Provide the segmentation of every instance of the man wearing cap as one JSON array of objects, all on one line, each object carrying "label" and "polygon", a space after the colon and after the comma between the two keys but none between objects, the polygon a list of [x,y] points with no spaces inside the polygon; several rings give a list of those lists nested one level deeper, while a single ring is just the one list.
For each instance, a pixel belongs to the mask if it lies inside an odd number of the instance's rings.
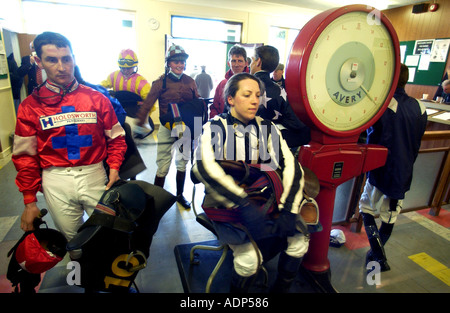
[{"label": "man wearing cap", "polygon": [[[160,120],[172,112],[170,105],[174,103],[179,103],[188,102],[198,98],[199,96],[195,82],[189,75],[185,75],[186,61],[189,56],[181,46],[177,45],[173,45],[167,50],[166,57],[166,72],[153,82],[150,93],[137,113],[138,122],[133,130],[136,133],[140,133],[142,128],[149,113],[158,99],[159,103],[159,110]],[[161,122],[157,137],[158,141],[157,152],[157,170],[154,184],[163,188],[172,160],[172,150],[175,142],[178,138],[172,136],[171,130],[173,126],[168,123]],[[177,201],[186,209],[190,208],[190,203],[184,198],[183,194],[186,172],[186,166],[188,159],[176,148],[177,153],[175,163],[177,169],[176,178],[176,189]]]},{"label": "man wearing cap", "polygon": [[145,100],[150,90],[150,85],[146,79],[141,75],[137,73],[138,59],[136,54],[133,50],[129,49],[125,49],[120,52],[119,56],[118,61],[119,70],[112,72],[105,80],[101,82],[101,85],[106,88],[111,88],[115,91],[129,91],[135,93]]}]

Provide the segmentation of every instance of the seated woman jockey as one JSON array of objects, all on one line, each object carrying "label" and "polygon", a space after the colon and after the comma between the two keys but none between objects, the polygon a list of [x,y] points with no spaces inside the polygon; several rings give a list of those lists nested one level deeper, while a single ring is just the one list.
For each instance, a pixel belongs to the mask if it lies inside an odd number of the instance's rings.
[{"label": "seated woman jockey", "polygon": [[[309,236],[297,231],[296,222],[303,197],[304,171],[292,154],[287,144],[283,139],[280,132],[273,123],[256,116],[262,93],[262,82],[250,73],[240,73],[231,77],[227,83],[224,93],[225,99],[230,108],[230,112],[217,115],[204,125],[199,145],[194,154],[195,160],[192,171],[196,178],[205,185],[205,197],[202,205],[207,215],[213,222],[220,240],[228,244],[233,251],[234,256],[230,292],[247,292],[251,282],[263,261],[261,250],[254,244],[265,238],[278,236],[286,243],[279,259],[277,280],[272,288],[272,292],[287,292],[296,276],[303,256],[307,252],[309,244]],[[252,199],[246,186],[236,183],[236,177],[230,176],[221,164],[223,160],[239,161],[251,167],[259,167],[259,172],[280,173],[282,185],[281,195],[273,209],[263,213]],[[254,182],[246,181],[247,186]]]}]

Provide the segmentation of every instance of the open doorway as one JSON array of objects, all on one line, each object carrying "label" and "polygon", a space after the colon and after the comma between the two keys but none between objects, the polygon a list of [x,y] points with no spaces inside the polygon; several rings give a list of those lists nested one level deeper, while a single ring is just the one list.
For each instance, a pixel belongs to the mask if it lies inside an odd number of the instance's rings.
[{"label": "open doorway", "polygon": [[203,65],[206,67],[206,72],[212,76],[214,86],[210,96],[212,97],[217,85],[223,80],[228,69],[228,59],[227,55],[230,47],[235,44],[240,44],[242,29],[242,23],[214,19],[198,18],[175,15],[171,17],[171,36],[166,35],[166,50],[172,43],[182,46],[189,55],[189,59],[187,61],[185,74],[189,75],[194,79],[196,74],[200,73]]},{"label": "open doorway", "polygon": [[195,76],[201,72],[201,66],[206,66],[205,70],[211,77],[213,81],[213,88],[210,97],[213,97],[213,93],[217,86],[224,78],[226,71],[226,66],[224,65],[227,61],[227,44],[222,42],[204,40],[177,38],[173,38],[167,35],[166,46],[169,47],[172,43],[174,44],[182,46],[185,50],[189,57],[186,63],[186,67],[185,74],[190,76],[195,80]]}]

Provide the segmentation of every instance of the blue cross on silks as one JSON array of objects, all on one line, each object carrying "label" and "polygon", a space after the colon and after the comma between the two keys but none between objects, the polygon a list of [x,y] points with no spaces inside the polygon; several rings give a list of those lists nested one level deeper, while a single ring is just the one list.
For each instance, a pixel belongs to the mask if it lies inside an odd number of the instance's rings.
[{"label": "blue cross on silks", "polygon": [[[67,148],[68,158],[70,160],[80,160],[80,148],[92,146],[92,135],[78,135],[78,126],[79,125],[75,124],[63,126],[65,127],[66,136],[56,137],[52,138],[52,144],[54,149],[62,149]],[[62,106],[62,113],[75,112],[75,106]]]}]

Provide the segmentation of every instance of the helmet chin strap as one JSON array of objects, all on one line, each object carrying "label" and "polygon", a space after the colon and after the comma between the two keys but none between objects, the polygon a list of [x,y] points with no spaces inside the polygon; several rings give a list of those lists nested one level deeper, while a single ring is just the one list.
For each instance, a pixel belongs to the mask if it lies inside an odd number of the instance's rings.
[{"label": "helmet chin strap", "polygon": [[121,71],[122,75],[127,79],[129,79],[132,75],[137,73],[138,72],[138,68],[139,67],[135,66],[133,72],[131,74],[127,75],[126,76],[122,70]]}]

